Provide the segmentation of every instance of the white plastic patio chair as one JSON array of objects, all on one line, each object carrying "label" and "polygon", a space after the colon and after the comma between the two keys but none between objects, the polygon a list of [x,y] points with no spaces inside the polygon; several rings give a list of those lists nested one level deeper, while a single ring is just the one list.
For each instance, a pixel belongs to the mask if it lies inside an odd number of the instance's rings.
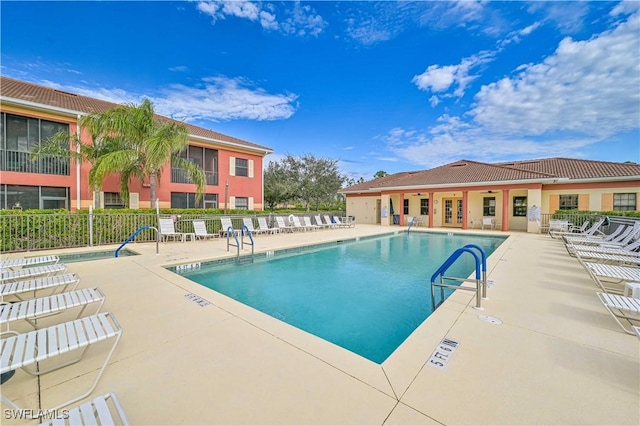
[{"label": "white plastic patio chair", "polygon": [[483,217],[481,227],[482,230],[484,230],[486,226],[487,227],[490,229],[495,229],[495,221],[493,217]]},{"label": "white plastic patio chair", "polygon": [[39,426],[67,426],[90,425],[120,425],[127,426],[130,424],[116,394],[112,392],[95,398],[92,400],[70,409],[61,417],[41,423]]},{"label": "white plastic patio chair", "polygon": [[200,239],[215,238],[219,237],[219,234],[214,234],[208,233],[204,220],[193,220],[193,224],[195,236],[196,239]]},{"label": "white plastic patio chair", "polygon": [[34,321],[45,317],[60,313],[66,310],[78,307],[82,307],[76,315],[76,319],[82,316],[86,308],[91,304],[97,303],[94,314],[99,312],[104,304],[106,297],[102,291],[98,288],[87,288],[64,293],[56,294],[13,303],[9,303],[0,305],[0,326],[6,326],[9,330],[10,323],[23,320],[30,324],[36,329],[41,327]]},{"label": "white plastic patio chair", "polygon": [[181,242],[185,242],[188,236],[193,242],[195,239],[195,233],[189,233],[177,232],[175,229],[174,223],[172,218],[159,218],[159,229],[162,240],[166,242],[171,237],[174,241],[179,238]]},{"label": "white plastic patio chair", "polygon": [[623,291],[619,288],[605,286],[604,281],[610,282],[614,284],[623,284],[626,282],[640,282],[640,268],[635,267],[614,265],[583,261],[578,259],[585,268],[597,285],[605,292],[615,292],[620,293]]},{"label": "white plastic patio chair", "polygon": [[336,224],[333,222],[329,216],[330,215],[323,215],[323,219],[324,219],[326,225],[331,228],[336,228]]},{"label": "white plastic patio chair", "polygon": [[9,269],[27,267],[45,264],[55,264],[59,262],[59,256],[55,255],[45,255],[47,256],[42,256],[23,258],[19,258],[0,261],[0,269]]},{"label": "white plastic patio chair", "polygon": [[[55,325],[25,333],[16,334],[0,340],[0,374],[21,368],[29,374],[39,376],[75,363],[81,360],[90,346],[96,343],[112,339],[113,343],[102,364],[93,383],[87,391],[50,409],[56,410],[86,397],[93,392],[122,336],[122,329],[113,314],[106,312]],[[13,401],[7,398],[6,385],[3,385],[2,401],[8,405],[18,410],[22,409]],[[70,360],[60,361],[57,357],[80,351],[78,355]],[[43,363],[55,362],[59,362],[43,369]]]},{"label": "white plastic patio chair", "polygon": [[340,218],[337,216],[333,216],[333,222],[336,226],[341,228],[350,227],[350,224],[342,222]]},{"label": "white plastic patio chair", "polygon": [[15,282],[4,284],[0,284],[0,300],[4,301],[5,297],[15,297],[19,300],[24,300],[22,296],[25,293],[31,292],[35,295],[39,290],[51,290],[51,294],[54,294],[58,291],[63,292],[69,289],[74,290],[80,281],[79,275],[73,273],[71,274],[64,274],[38,278],[29,280]]}]

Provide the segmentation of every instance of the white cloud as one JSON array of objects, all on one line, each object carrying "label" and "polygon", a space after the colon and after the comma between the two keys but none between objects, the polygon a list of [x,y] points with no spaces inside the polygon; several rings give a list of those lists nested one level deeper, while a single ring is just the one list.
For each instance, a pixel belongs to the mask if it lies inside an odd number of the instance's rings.
[{"label": "white cloud", "polygon": [[640,14],[636,14],[613,30],[605,32],[587,41],[575,41],[569,37],[562,40],[555,52],[541,63],[524,66],[518,75],[512,78],[506,78],[483,87],[476,96],[476,105],[470,112],[477,123],[497,133],[510,133],[538,135],[547,133],[568,131],[605,137],[619,132],[638,128],[640,112],[640,92],[638,88],[638,76],[640,72]]},{"label": "white cloud", "polygon": [[[413,77],[412,82],[421,90],[436,93],[447,92],[450,88],[455,87],[452,93],[444,96],[451,97],[449,96],[462,97],[468,85],[478,77],[471,73],[471,71],[481,65],[494,59],[495,54],[490,52],[480,52],[479,54],[463,59],[458,65],[430,65],[423,73]],[[436,105],[440,101],[432,96],[430,100],[431,105]]]},{"label": "white cloud", "polygon": [[40,81],[39,84],[74,93],[115,103],[127,103],[138,104],[145,98],[151,100],[158,114],[190,122],[196,120],[219,121],[242,119],[262,121],[288,119],[296,112],[296,101],[298,96],[294,94],[271,94],[264,90],[241,78],[212,77],[203,79],[203,83],[196,87],[189,87],[179,84],[159,89],[154,92],[134,93],[121,89],[75,87],[67,85],[63,86],[50,81]]},{"label": "white cloud", "polygon": [[169,68],[169,71],[176,72],[183,72],[188,70],[188,67],[186,66],[175,66]]},{"label": "white cloud", "polygon": [[259,23],[263,29],[281,32],[287,34],[303,36],[307,35],[316,36],[320,34],[328,24],[310,5],[302,5],[299,1],[293,2],[293,7],[289,7],[289,2],[284,3],[285,7],[281,12],[282,19],[278,19],[275,12],[276,8],[273,4],[266,4],[240,0],[224,0],[220,1],[199,1],[196,8],[211,17],[214,24],[218,20],[233,17]]},{"label": "white cloud", "polygon": [[[471,110],[459,117],[441,116],[437,125],[425,131],[399,128],[393,129],[384,137],[388,150],[404,160],[426,167],[431,167],[459,159],[467,153],[480,161],[501,161],[506,159],[560,156],[579,157],[581,151],[596,143],[615,138],[618,134],[640,130],[640,91],[638,85],[640,70],[640,13],[636,13],[611,30],[600,33],[587,40],[581,41],[565,38],[558,45],[556,51],[540,63],[523,65],[517,68],[514,76],[497,81],[482,87],[475,97],[475,103]],[[457,84],[459,75],[465,75],[461,67],[446,68],[434,66],[414,82],[433,92],[449,90]]]},{"label": "white cloud", "polygon": [[159,113],[180,119],[193,120],[205,120],[218,121],[240,119],[259,120],[276,120],[290,118],[295,112],[297,95],[291,94],[271,94],[260,88],[253,87],[252,84],[241,79],[233,79],[222,77],[204,78],[204,84],[198,87],[189,87],[177,84],[163,90],[160,95],[151,99],[154,103]]}]

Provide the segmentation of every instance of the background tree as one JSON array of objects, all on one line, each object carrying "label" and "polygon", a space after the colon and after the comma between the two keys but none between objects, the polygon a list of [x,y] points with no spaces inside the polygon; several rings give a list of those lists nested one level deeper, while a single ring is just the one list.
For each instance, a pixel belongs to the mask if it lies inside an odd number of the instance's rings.
[{"label": "background tree", "polygon": [[285,203],[294,199],[297,191],[297,182],[293,180],[291,175],[282,163],[273,162],[269,162],[264,173],[264,194],[265,202],[269,210],[273,211],[279,204]]},{"label": "background tree", "polygon": [[206,186],[206,178],[203,170],[186,159],[175,155],[188,148],[188,129],[182,124],[169,120],[156,118],[152,102],[145,100],[138,106],[131,104],[118,106],[103,112],[92,114],[82,119],[82,125],[99,141],[99,145],[109,147],[109,151],[101,153],[93,164],[89,174],[90,185],[101,186],[105,177],[112,174],[120,174],[120,192],[123,200],[128,201],[130,178],[138,178],[142,183],[148,176],[150,185],[150,198],[152,205],[156,198],[157,185],[164,167],[169,163],[174,167],[184,169],[197,188],[197,199],[201,198]]},{"label": "background tree", "polygon": [[387,172],[380,170],[374,174],[374,179],[376,179],[387,176],[388,174]]},{"label": "background tree", "polygon": [[312,206],[316,211],[320,209],[321,204],[334,202],[337,197],[337,192],[347,178],[340,173],[337,164],[337,160],[316,157],[310,154],[299,157],[288,155],[278,163],[271,162],[265,171],[264,179],[265,183],[265,203],[272,209],[279,204],[298,201],[302,203],[308,212]]},{"label": "background tree", "polygon": [[313,202],[315,211],[319,209],[321,203],[332,201],[336,198],[337,192],[342,186],[345,178],[340,172],[337,165],[337,160],[316,157],[311,154],[306,154],[301,157],[295,157],[288,155],[282,160],[294,180],[298,183],[297,196],[308,212]]}]

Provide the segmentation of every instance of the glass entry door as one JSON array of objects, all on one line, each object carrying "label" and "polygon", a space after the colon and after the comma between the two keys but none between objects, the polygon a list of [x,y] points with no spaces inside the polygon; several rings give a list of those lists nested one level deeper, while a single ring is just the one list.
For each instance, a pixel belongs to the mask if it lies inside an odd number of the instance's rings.
[{"label": "glass entry door", "polygon": [[461,227],[463,222],[463,202],[462,198],[443,198],[442,225],[444,226],[457,227]]}]

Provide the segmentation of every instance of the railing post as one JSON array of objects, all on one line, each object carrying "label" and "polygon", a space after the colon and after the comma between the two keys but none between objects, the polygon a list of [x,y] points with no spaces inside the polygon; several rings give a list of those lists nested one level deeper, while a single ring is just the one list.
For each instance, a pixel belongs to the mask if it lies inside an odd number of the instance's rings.
[{"label": "railing post", "polygon": [[93,205],[89,205],[89,214],[88,219],[89,221],[88,225],[89,233],[89,244],[91,248],[93,245]]}]

